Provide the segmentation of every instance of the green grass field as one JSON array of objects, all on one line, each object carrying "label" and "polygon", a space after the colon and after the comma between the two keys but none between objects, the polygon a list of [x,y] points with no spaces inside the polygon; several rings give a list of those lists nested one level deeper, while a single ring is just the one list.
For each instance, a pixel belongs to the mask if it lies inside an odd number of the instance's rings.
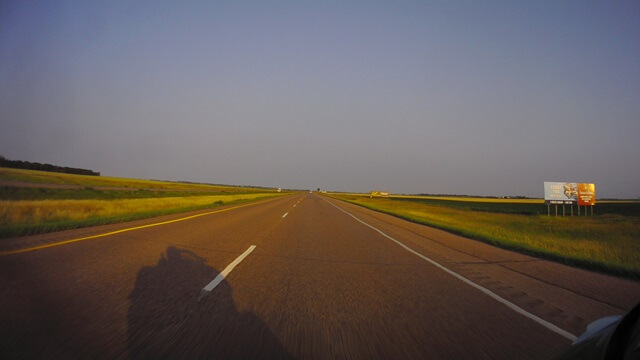
[{"label": "green grass field", "polygon": [[7,168],[0,167],[0,187],[6,181],[21,182],[34,184],[63,185],[68,185],[91,188],[98,187],[130,188],[135,189],[187,191],[214,192],[240,192],[244,193],[253,192],[265,192],[276,191],[273,189],[237,186],[218,185],[194,183],[151,180],[80,175],[30,170]]},{"label": "green grass field", "polygon": [[[596,204],[595,213],[601,215],[582,217],[558,217],[546,215],[546,206],[541,202],[537,204],[530,199],[520,203],[514,199],[486,199],[475,201],[463,198],[411,197],[371,198],[365,195],[345,194],[329,194],[330,196],[414,222],[434,227],[504,248],[594,270],[640,279],[640,217],[636,216],[640,204],[633,202],[608,202],[600,205]],[[540,209],[534,213],[531,209]],[[602,208],[608,209],[606,213]]]},{"label": "green grass field", "polygon": [[244,192],[223,190],[221,191],[181,191],[169,190],[165,191],[157,190],[138,189],[124,190],[103,190],[90,187],[75,189],[40,188],[8,186],[0,186],[0,200],[51,200],[55,199],[62,200],[99,199],[108,200],[156,198],[219,195],[248,194],[261,193],[253,191]]},{"label": "green grass field", "polygon": [[[481,211],[500,213],[528,215],[547,215],[547,207],[542,199],[509,199],[487,198],[465,197],[447,197],[425,196],[394,196],[389,198],[398,201],[407,201],[432,205],[438,205],[466,210]],[[598,201],[594,209],[594,214],[604,215],[640,216],[640,201]],[[565,207],[566,216],[570,214],[570,208],[567,204]],[[553,204],[550,209],[551,214],[556,214]],[[577,215],[577,207],[573,206],[574,215]],[[562,206],[558,205],[558,210],[561,215],[562,212]],[[583,206],[581,213],[585,210]]]},{"label": "green grass field", "polygon": [[[226,205],[259,200],[284,195],[272,189],[172,182],[118,178],[105,178],[94,176],[76,175],[28,170],[0,168],[0,238],[12,237],[134,220],[169,214],[216,207]],[[30,187],[16,186],[15,182],[28,183]],[[77,188],[58,188],[54,186],[72,186]],[[11,182],[11,186],[1,184]]]}]

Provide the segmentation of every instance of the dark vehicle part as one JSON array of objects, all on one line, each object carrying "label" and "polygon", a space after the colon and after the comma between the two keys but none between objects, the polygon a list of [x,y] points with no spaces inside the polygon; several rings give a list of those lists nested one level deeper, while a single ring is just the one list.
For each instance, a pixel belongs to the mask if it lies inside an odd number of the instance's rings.
[{"label": "dark vehicle part", "polygon": [[623,317],[617,316],[606,317],[595,321],[588,326],[584,334],[577,338],[570,348],[562,354],[554,359],[558,360],[581,359],[632,360],[636,360],[640,359],[640,303]]}]

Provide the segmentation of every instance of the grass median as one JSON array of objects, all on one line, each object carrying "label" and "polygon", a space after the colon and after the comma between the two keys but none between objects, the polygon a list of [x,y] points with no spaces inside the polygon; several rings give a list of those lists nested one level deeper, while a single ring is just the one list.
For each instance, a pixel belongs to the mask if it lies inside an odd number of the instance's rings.
[{"label": "grass median", "polygon": [[504,248],[593,270],[640,279],[640,218],[636,216],[612,215],[603,215],[591,217],[559,217],[543,215],[527,215],[485,211],[478,211],[457,207],[398,198],[371,198],[367,196],[332,194],[329,196],[414,222],[434,227]]}]

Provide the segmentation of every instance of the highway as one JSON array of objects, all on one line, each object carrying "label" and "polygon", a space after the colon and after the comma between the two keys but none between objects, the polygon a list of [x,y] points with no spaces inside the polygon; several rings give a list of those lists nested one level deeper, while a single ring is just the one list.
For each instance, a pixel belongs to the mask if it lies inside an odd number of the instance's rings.
[{"label": "highway", "polygon": [[603,316],[625,313],[640,300],[640,283],[573,268],[504,250],[316,194],[301,193],[262,202],[125,223],[4,240],[0,244],[0,358],[92,358],[214,358],[311,358],[548,359],[567,348],[590,322]]}]

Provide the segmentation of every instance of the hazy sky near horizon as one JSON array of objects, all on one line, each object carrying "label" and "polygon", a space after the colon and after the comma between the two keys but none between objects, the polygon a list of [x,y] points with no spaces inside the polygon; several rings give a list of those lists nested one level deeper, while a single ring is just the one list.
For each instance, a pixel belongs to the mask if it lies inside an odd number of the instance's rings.
[{"label": "hazy sky near horizon", "polygon": [[543,181],[595,182],[599,197],[638,198],[640,192],[640,1],[403,1],[251,2],[217,1],[160,2],[156,1],[5,1],[0,6],[0,153],[7,158],[91,169],[112,176],[364,192],[375,189],[399,193],[438,193],[543,196]]}]

